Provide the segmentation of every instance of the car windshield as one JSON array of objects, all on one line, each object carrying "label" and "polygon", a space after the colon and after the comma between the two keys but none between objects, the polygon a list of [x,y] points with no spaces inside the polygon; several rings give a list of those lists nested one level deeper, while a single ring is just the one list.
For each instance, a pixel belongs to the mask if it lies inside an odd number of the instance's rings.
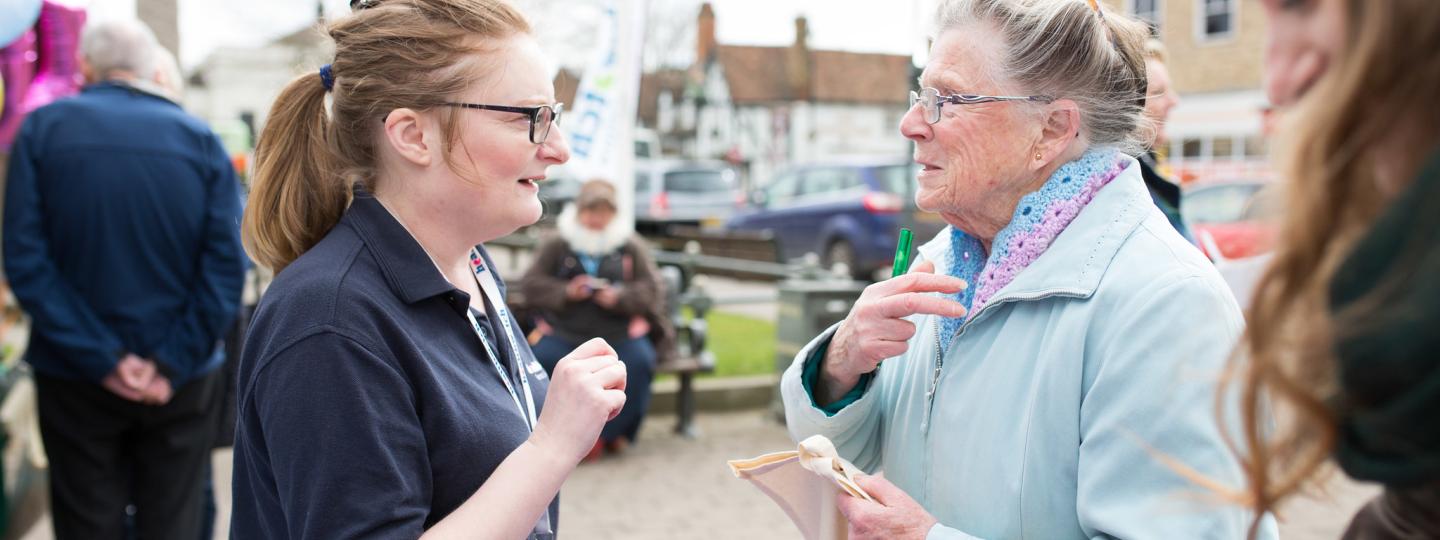
[{"label": "car windshield", "polygon": [[1230,223],[1244,220],[1246,208],[1254,195],[1262,188],[1261,184],[1242,184],[1222,185],[1199,188],[1185,194],[1182,200],[1182,213],[1188,221],[1199,224],[1218,223]]},{"label": "car windshield", "polygon": [[730,176],[723,170],[698,170],[676,171],[666,173],[664,183],[666,191],[684,193],[706,193],[728,191],[733,188]]}]

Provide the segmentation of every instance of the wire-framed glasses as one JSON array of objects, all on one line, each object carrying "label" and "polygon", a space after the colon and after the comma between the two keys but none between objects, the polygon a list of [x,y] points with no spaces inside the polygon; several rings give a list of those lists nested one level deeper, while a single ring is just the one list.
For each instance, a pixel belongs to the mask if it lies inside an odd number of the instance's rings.
[{"label": "wire-framed glasses", "polygon": [[948,103],[967,105],[996,102],[1017,101],[1040,103],[1052,103],[1056,98],[1041,95],[1029,96],[993,96],[966,94],[941,95],[937,89],[927,87],[919,90],[910,92],[910,108],[913,109],[918,104],[922,106],[922,112],[927,123],[935,125],[941,118],[941,107]]},{"label": "wire-framed glasses", "polygon": [[557,103],[553,105],[545,105],[529,107],[508,106],[453,102],[448,102],[443,105],[461,108],[507,112],[527,115],[530,119],[529,138],[532,143],[539,144],[545,143],[552,126],[559,123],[564,107],[564,103]]}]

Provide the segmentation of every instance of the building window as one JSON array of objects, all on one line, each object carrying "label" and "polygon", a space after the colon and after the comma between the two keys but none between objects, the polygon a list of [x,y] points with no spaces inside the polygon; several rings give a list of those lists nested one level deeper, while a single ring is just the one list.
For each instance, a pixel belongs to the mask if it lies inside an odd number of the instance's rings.
[{"label": "building window", "polygon": [[1201,28],[1201,37],[1206,40],[1222,38],[1230,36],[1234,32],[1236,9],[1235,0],[1199,0],[1201,17],[1199,21]]},{"label": "building window", "polygon": [[1187,138],[1182,141],[1181,145],[1182,149],[1181,154],[1184,160],[1197,160],[1204,156],[1203,147],[1203,140],[1194,138]]},{"label": "building window", "polygon": [[1152,37],[1158,37],[1159,35],[1161,20],[1161,0],[1129,0],[1130,13],[1140,20],[1144,22],[1149,26]]},{"label": "building window", "polygon": [[1233,138],[1226,136],[1213,138],[1212,145],[1212,151],[1211,156],[1213,159],[1224,160],[1232,159],[1234,150]]},{"label": "building window", "polygon": [[1245,156],[1251,158],[1261,158],[1266,156],[1267,152],[1267,147],[1265,139],[1261,136],[1257,135],[1251,135],[1245,139]]}]

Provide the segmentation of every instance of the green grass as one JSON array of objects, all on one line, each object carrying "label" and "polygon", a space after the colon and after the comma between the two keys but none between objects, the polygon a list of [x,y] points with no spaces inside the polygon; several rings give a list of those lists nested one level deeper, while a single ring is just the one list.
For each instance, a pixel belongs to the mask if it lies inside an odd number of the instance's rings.
[{"label": "green grass", "polygon": [[[775,369],[775,350],[776,330],[774,324],[766,321],[712,310],[707,315],[709,334],[707,345],[716,357],[716,370],[709,376],[724,377],[753,375],[773,373]],[[687,318],[691,316],[688,307],[684,313]]]}]

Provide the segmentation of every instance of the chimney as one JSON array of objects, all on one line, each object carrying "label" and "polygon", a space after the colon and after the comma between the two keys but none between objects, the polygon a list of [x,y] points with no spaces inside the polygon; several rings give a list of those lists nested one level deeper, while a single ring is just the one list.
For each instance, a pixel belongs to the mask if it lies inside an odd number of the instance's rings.
[{"label": "chimney", "polygon": [[811,57],[808,45],[808,23],[806,18],[802,15],[795,18],[795,42],[787,49],[786,70],[792,98],[796,100],[808,101],[812,98],[811,85]]},{"label": "chimney", "polygon": [[701,66],[707,65],[716,52],[717,45],[714,10],[709,2],[703,3],[697,20],[697,44],[695,64]]},{"label": "chimney", "polygon": [[795,38],[794,45],[801,49],[808,49],[808,45],[807,41],[808,35],[808,23],[806,17],[802,15],[795,18]]}]

